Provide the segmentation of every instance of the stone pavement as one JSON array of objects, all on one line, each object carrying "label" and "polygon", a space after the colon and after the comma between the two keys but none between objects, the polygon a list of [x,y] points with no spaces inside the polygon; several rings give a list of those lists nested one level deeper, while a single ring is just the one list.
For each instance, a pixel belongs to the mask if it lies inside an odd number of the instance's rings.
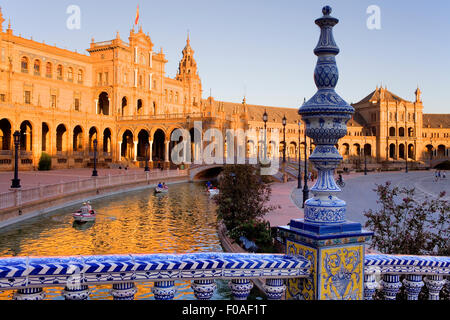
[{"label": "stone pavement", "polygon": [[[21,183],[22,189],[26,189],[36,187],[39,185],[49,185],[64,182],[76,181],[80,179],[86,179],[92,176],[92,169],[88,168],[81,168],[79,169],[69,169],[45,171],[23,171],[19,172],[19,178]],[[97,170],[99,176],[117,175],[126,174],[133,174],[136,172],[143,173],[145,169],[130,169],[126,170],[114,169],[104,169],[102,168]],[[10,171],[6,172],[0,172],[0,193],[8,192],[11,185],[11,180],[13,179],[14,173]],[[152,172],[159,172],[162,170],[155,169],[150,172],[150,176]]]},{"label": "stone pavement", "polygon": [[[393,185],[397,185],[401,187],[415,187],[416,191],[417,200],[424,200],[426,196],[436,197],[442,191],[447,191],[445,199],[450,201],[450,176],[448,173],[446,179],[441,179],[435,183],[434,178],[434,171],[410,171],[409,173],[401,172],[392,172],[370,173],[366,176],[362,173],[354,173],[342,176],[347,184],[337,196],[347,202],[347,220],[358,222],[364,225],[366,220],[363,214],[364,211],[377,208],[377,195],[374,190],[377,184],[382,184],[387,181],[391,181]],[[282,207],[266,215],[265,219],[270,222],[272,227],[283,225],[287,225],[291,219],[303,218],[302,202],[303,198],[302,190],[297,189],[297,180],[285,184],[279,183],[272,184],[272,195],[270,205]],[[313,183],[309,182],[309,188],[313,187]]]}]

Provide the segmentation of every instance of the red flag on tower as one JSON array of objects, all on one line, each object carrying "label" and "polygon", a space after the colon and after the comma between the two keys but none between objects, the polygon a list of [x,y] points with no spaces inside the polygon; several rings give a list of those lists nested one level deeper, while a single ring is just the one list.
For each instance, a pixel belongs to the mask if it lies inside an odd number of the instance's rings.
[{"label": "red flag on tower", "polygon": [[135,21],[135,25],[137,25],[139,21],[139,6],[138,4],[137,9]]}]

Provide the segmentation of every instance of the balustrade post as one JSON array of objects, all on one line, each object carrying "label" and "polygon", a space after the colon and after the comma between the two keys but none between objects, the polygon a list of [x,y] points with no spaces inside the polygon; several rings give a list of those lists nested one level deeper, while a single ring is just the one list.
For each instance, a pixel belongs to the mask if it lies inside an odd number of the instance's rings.
[{"label": "balustrade post", "polygon": [[193,289],[195,297],[199,300],[207,300],[211,299],[217,286],[214,280],[194,280],[191,286],[192,290]]},{"label": "balustrade post", "polygon": [[154,293],[155,300],[172,300],[176,294],[176,290],[175,286],[174,281],[159,281],[154,283],[154,287],[152,289],[153,295]]},{"label": "balustrade post", "polygon": [[402,284],[400,281],[400,276],[398,275],[388,274],[384,274],[383,277],[382,281],[383,293],[386,300],[396,300],[396,297],[401,288]]},{"label": "balustrade post", "polygon": [[424,285],[424,283],[422,280],[422,275],[406,275],[406,278],[402,281],[405,286],[407,296],[407,300],[418,300],[418,297],[421,290]]},{"label": "balustrade post", "polygon": [[265,292],[267,296],[268,300],[281,300],[283,296],[286,289],[286,287],[284,284],[284,280],[282,279],[267,279],[265,284],[264,287]]},{"label": "balustrade post", "polygon": [[24,289],[20,289],[15,292],[13,296],[14,301],[15,300],[24,300],[22,301],[29,300],[42,300],[45,298],[45,294],[42,288],[26,288]]},{"label": "balustrade post", "polygon": [[114,300],[134,300],[134,297],[137,292],[137,288],[133,282],[128,282],[130,283],[123,283],[113,284],[113,289],[110,291],[112,296],[113,296]]},{"label": "balustrade post", "polygon": [[347,133],[347,124],[356,110],[340,97],[335,91],[339,76],[335,57],[340,51],[333,38],[333,27],[340,21],[331,16],[331,7],[325,6],[322,10],[323,16],[315,21],[321,30],[319,42],[314,51],[318,58],[314,74],[314,79],[318,90],[314,96],[303,104],[299,111],[306,128],[306,134],[317,147],[308,159],[318,171],[318,178],[311,190],[314,197],[305,201],[303,219],[292,219],[288,226],[278,227],[280,237],[284,239],[286,255],[301,255],[310,260],[312,266],[310,277],[305,279],[290,279],[286,282],[288,287],[286,299],[327,300],[362,300],[364,296],[364,273],[365,245],[374,233],[362,229],[362,225],[356,222],[346,221],[346,213],[347,203],[336,196],[341,190],[336,184],[333,174],[343,159],[335,146]]},{"label": "balustrade post", "polygon": [[89,298],[90,292],[88,285],[85,285],[81,284],[82,282],[81,276],[78,274],[74,274],[67,280],[67,284],[62,292],[62,296],[67,300],[86,300]]},{"label": "balustrade post", "polygon": [[440,292],[445,284],[446,283],[446,279],[444,279],[443,275],[427,275],[424,282],[426,283],[427,288],[429,292],[429,300],[439,300],[440,298]]},{"label": "balustrade post", "polygon": [[364,300],[373,300],[373,297],[375,293],[377,287],[376,276],[375,274],[365,274],[364,277]]},{"label": "balustrade post", "polygon": [[249,295],[252,288],[253,288],[253,284],[250,280],[246,279],[233,279],[229,284],[233,294],[234,300],[246,300]]}]

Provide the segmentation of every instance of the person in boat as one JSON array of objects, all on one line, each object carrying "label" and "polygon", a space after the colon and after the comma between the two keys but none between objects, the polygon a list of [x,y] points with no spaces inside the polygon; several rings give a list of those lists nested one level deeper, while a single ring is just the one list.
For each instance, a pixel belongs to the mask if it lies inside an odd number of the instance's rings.
[{"label": "person in boat", "polygon": [[168,189],[168,187],[165,183],[164,181],[162,188],[164,189]]},{"label": "person in boat", "polygon": [[211,189],[212,187],[212,183],[209,181],[206,183],[207,189]]},{"label": "person in boat", "polygon": [[160,181],[158,184],[158,188],[162,189],[163,187],[163,185]]},{"label": "person in boat", "polygon": [[91,207],[87,204],[89,203],[84,202],[81,208],[80,207],[81,214],[90,214]]}]

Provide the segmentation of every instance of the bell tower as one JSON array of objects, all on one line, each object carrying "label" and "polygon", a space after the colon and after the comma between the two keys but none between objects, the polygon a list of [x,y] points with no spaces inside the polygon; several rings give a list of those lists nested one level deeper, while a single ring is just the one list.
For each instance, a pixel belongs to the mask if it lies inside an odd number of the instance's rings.
[{"label": "bell tower", "polygon": [[200,112],[200,104],[202,96],[201,81],[198,72],[197,64],[194,58],[194,51],[190,44],[189,32],[188,34],[185,47],[182,52],[182,58],[179,64],[178,73],[175,79],[183,83],[184,89],[184,94],[186,98],[185,105],[185,110],[188,112]]}]

